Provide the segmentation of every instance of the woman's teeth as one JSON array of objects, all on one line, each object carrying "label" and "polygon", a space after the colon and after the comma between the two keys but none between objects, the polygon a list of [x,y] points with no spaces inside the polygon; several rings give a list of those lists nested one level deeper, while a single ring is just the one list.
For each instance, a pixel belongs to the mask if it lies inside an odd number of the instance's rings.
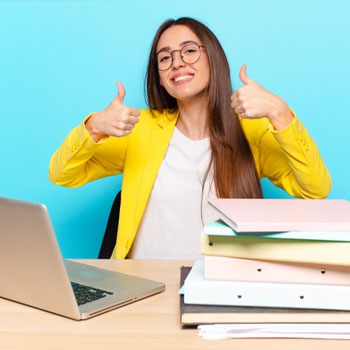
[{"label": "woman's teeth", "polygon": [[175,78],[174,81],[176,82],[190,79],[192,76],[190,75],[183,75],[185,76],[180,76]]}]

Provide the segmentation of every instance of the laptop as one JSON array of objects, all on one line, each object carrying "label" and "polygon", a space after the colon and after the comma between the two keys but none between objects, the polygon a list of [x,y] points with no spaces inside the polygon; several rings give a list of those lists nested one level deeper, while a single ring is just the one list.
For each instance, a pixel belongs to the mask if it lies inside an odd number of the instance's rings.
[{"label": "laptop", "polygon": [[270,232],[293,231],[350,231],[350,201],[339,199],[306,200],[302,199],[243,199],[211,198],[209,203],[223,221],[237,232]]},{"label": "laptop", "polygon": [[47,209],[43,204],[29,202],[0,197],[0,297],[14,301],[60,315],[76,320],[83,320],[103,313],[147,297],[165,290],[165,284],[121,273],[98,268],[68,260],[63,260]]}]

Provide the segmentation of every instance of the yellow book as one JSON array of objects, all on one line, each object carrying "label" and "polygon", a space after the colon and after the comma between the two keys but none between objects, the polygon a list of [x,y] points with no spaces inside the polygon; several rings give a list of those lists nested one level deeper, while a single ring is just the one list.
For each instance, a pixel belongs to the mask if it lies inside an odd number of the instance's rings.
[{"label": "yellow book", "polygon": [[322,264],[341,265],[350,266],[350,242],[330,241],[325,241],[286,239],[266,238],[258,237],[226,236],[210,235],[202,233],[201,238],[201,251],[203,255],[221,256],[250,259],[279,261]]}]

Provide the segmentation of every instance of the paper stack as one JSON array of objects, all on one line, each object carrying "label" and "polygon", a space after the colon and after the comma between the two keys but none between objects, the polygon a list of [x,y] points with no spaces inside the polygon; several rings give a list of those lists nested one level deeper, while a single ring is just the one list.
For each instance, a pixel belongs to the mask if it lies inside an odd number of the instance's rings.
[{"label": "paper stack", "polygon": [[[216,199],[215,205],[227,223],[231,222],[230,226],[221,221],[217,221],[205,226],[202,235],[201,249],[204,259],[196,261],[184,284],[184,305],[197,305],[228,306],[242,309],[239,316],[233,309],[225,322],[254,322],[252,316],[245,320],[246,312],[258,314],[257,322],[350,322],[350,249],[350,202],[339,200],[308,201],[298,200],[254,200]],[[205,323],[209,323],[210,313],[216,314],[214,322],[221,323],[219,314],[209,310]]]},{"label": "paper stack", "polygon": [[213,340],[217,339],[240,338],[307,338],[330,339],[350,339],[350,324],[303,324],[295,324],[263,324],[259,325],[253,324],[236,324],[202,325],[198,327],[198,334],[203,338]]}]

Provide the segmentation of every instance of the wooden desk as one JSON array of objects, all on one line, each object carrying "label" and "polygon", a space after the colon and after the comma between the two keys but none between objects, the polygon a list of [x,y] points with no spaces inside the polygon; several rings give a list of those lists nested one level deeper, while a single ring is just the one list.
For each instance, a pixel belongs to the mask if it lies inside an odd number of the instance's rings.
[{"label": "wooden desk", "polygon": [[291,349],[314,349],[321,350],[350,349],[350,341],[339,340],[287,339],[233,339],[214,341],[204,340],[198,336],[196,329],[182,329],[179,320],[179,298],[177,293],[179,288],[179,270],[181,265],[191,265],[192,261],[171,260],[167,261],[131,260],[120,261],[113,260],[79,260],[82,262],[104,268],[132,274],[138,276],[158,280],[166,283],[166,291],[159,294],[85,321],[75,321],[12,302],[0,298],[0,350],[21,349],[49,350],[60,349],[95,349],[192,349],[276,349],[280,350]]}]

